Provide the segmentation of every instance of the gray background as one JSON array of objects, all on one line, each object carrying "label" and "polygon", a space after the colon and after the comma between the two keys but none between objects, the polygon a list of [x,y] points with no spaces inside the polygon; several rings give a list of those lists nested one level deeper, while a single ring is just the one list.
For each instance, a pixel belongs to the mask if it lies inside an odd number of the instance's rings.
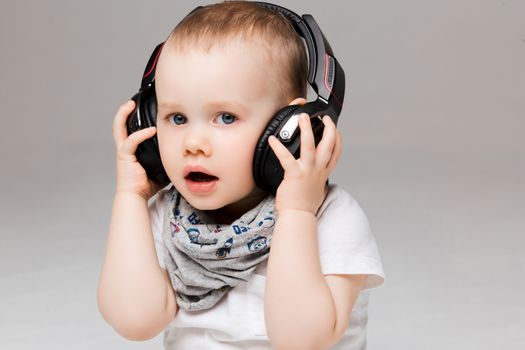
[{"label": "gray background", "polygon": [[[280,1],[298,13],[313,13],[348,75],[346,100],[339,126],[344,136],[344,153],[331,179],[346,188],[360,203],[368,217],[380,251],[387,276],[386,284],[372,292],[368,326],[369,349],[468,349],[521,348],[525,342],[524,255],[525,144],[523,134],[525,127],[525,2],[469,0],[425,1]],[[149,53],[197,3],[168,1],[98,1],[1,1],[0,6],[0,99],[1,131],[0,349],[160,349],[162,336],[143,343],[122,339],[101,317],[96,306],[96,288],[104,254],[115,184],[114,147],[111,131],[113,117],[119,105],[136,93]]]}]

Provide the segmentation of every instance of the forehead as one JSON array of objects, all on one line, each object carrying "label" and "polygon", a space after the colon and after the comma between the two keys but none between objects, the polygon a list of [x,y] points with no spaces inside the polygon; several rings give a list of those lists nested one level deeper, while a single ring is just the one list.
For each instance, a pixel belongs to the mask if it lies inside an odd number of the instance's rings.
[{"label": "forehead", "polygon": [[236,99],[246,103],[267,98],[278,98],[277,80],[274,73],[275,69],[271,69],[272,62],[267,49],[263,44],[234,40],[214,46],[208,50],[197,48],[189,48],[183,51],[178,51],[167,43],[163,49],[158,62],[155,76],[157,97],[159,104],[173,101],[178,103],[182,100],[198,102],[208,98],[219,99]]}]

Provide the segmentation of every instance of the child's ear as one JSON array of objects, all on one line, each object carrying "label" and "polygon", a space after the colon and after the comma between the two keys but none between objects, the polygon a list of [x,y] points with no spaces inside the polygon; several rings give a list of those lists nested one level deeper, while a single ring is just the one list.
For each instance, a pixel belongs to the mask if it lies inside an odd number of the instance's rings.
[{"label": "child's ear", "polygon": [[304,98],[301,97],[297,98],[293,100],[288,104],[290,105],[303,105],[308,101]]}]

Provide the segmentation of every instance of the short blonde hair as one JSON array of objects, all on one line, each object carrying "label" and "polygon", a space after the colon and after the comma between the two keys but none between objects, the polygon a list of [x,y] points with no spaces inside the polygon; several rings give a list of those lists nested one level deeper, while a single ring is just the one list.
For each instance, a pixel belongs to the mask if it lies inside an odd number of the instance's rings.
[{"label": "short blonde hair", "polygon": [[224,43],[231,39],[238,38],[246,41],[260,39],[267,50],[268,65],[266,69],[277,69],[273,76],[278,79],[280,99],[285,100],[298,97],[307,98],[308,58],[303,40],[295,30],[290,22],[281,14],[248,1],[225,1],[205,6],[187,16],[173,29],[167,41],[176,51],[183,52],[189,48],[198,48],[207,52],[216,45]]}]

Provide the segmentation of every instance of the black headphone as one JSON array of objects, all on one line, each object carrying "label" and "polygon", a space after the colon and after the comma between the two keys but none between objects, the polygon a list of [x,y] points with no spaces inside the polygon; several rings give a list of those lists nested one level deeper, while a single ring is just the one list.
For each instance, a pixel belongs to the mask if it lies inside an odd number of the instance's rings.
[{"label": "black headphone", "polygon": [[[260,188],[275,194],[284,176],[284,170],[268,143],[269,135],[275,135],[298,160],[300,154],[300,130],[298,124],[298,116],[302,113],[306,113],[310,116],[316,147],[321,140],[324,126],[320,117],[328,114],[336,125],[341,111],[344,98],[345,86],[345,77],[343,69],[335,58],[330,46],[313,17],[307,13],[301,17],[289,10],[274,4],[262,2],[253,2],[259,5],[281,14],[290,21],[296,31],[305,41],[307,46],[309,63],[308,82],[317,95],[317,100],[301,105],[293,105],[284,107],[273,116],[260,137],[256,147],[253,162],[253,174],[256,185]],[[139,92],[131,98],[136,102],[136,107],[129,116],[127,122],[127,130],[129,134],[151,126],[156,126],[157,108],[154,79],[156,64],[164,42],[156,47],[151,55],[146,67]],[[156,135],[139,144],[136,153],[137,160],[145,169],[149,178],[163,186],[171,182],[166,173],[162,164]],[[202,7],[198,6],[190,14]]]}]

